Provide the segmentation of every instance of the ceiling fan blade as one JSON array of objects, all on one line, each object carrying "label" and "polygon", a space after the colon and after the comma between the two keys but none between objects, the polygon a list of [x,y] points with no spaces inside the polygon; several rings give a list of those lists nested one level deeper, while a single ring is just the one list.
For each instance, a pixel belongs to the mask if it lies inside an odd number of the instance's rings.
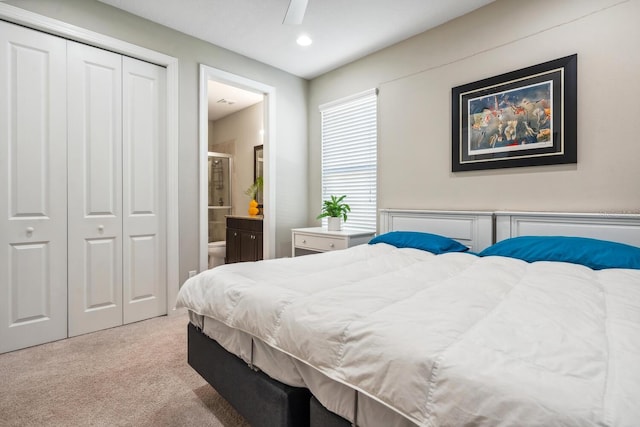
[{"label": "ceiling fan blade", "polygon": [[288,8],[283,21],[283,24],[292,25],[300,25],[302,22],[304,17],[308,2],[308,0],[290,0]]}]

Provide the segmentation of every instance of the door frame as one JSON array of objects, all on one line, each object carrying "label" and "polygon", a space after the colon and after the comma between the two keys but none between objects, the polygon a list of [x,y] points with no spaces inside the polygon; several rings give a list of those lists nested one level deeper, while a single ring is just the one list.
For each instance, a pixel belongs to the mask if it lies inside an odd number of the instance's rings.
[{"label": "door frame", "polygon": [[263,143],[264,147],[264,200],[263,243],[264,259],[275,258],[275,214],[276,210],[275,189],[276,152],[275,123],[275,101],[276,89],[271,86],[200,63],[199,102],[199,166],[200,170],[199,187],[199,253],[199,272],[208,269],[208,257],[207,190],[208,184],[207,175],[208,143],[208,81],[212,80],[263,95],[264,131]]},{"label": "door frame", "polygon": [[178,121],[179,113],[178,96],[179,78],[178,74],[179,64],[178,59],[173,57],[108,36],[104,35],[4,3],[0,3],[0,18],[33,29],[42,31],[65,38],[156,64],[166,68],[166,141],[167,145],[166,166],[166,235],[167,299],[166,308],[167,314],[174,314],[178,313],[174,305],[180,287],[179,278],[179,255],[178,180],[179,132]]}]

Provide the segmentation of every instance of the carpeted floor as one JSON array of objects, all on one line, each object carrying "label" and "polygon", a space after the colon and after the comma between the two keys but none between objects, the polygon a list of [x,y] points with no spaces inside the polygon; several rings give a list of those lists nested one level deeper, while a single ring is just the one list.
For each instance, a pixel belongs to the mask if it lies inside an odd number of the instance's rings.
[{"label": "carpeted floor", "polygon": [[186,355],[186,327],[189,320],[186,315],[161,317],[0,355],[0,426],[206,426],[247,427],[248,425],[227,402],[188,366]]}]

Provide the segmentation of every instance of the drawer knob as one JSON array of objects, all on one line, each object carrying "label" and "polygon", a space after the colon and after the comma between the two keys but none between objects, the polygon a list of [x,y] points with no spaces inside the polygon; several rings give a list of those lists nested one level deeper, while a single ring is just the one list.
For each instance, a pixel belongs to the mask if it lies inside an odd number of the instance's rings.
[{"label": "drawer knob", "polygon": [[303,238],[302,243],[306,243],[306,239],[305,241]]},{"label": "drawer knob", "polygon": [[34,231],[34,228],[32,227],[27,227],[26,230],[27,235],[31,235]]},{"label": "drawer knob", "polygon": [[329,246],[332,248],[334,247],[334,244],[332,243],[331,242]]}]

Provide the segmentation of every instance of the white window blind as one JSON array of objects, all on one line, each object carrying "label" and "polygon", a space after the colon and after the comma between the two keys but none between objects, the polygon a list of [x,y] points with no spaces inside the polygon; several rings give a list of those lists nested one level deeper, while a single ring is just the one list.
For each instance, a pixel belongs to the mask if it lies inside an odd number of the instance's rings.
[{"label": "white window blind", "polygon": [[[346,195],[345,202],[352,208],[344,228],[359,230],[376,230],[377,206],[377,89],[372,89],[367,91],[320,106],[322,142],[322,200],[329,199],[331,195],[339,196]],[[323,226],[327,221],[325,217]]]}]

